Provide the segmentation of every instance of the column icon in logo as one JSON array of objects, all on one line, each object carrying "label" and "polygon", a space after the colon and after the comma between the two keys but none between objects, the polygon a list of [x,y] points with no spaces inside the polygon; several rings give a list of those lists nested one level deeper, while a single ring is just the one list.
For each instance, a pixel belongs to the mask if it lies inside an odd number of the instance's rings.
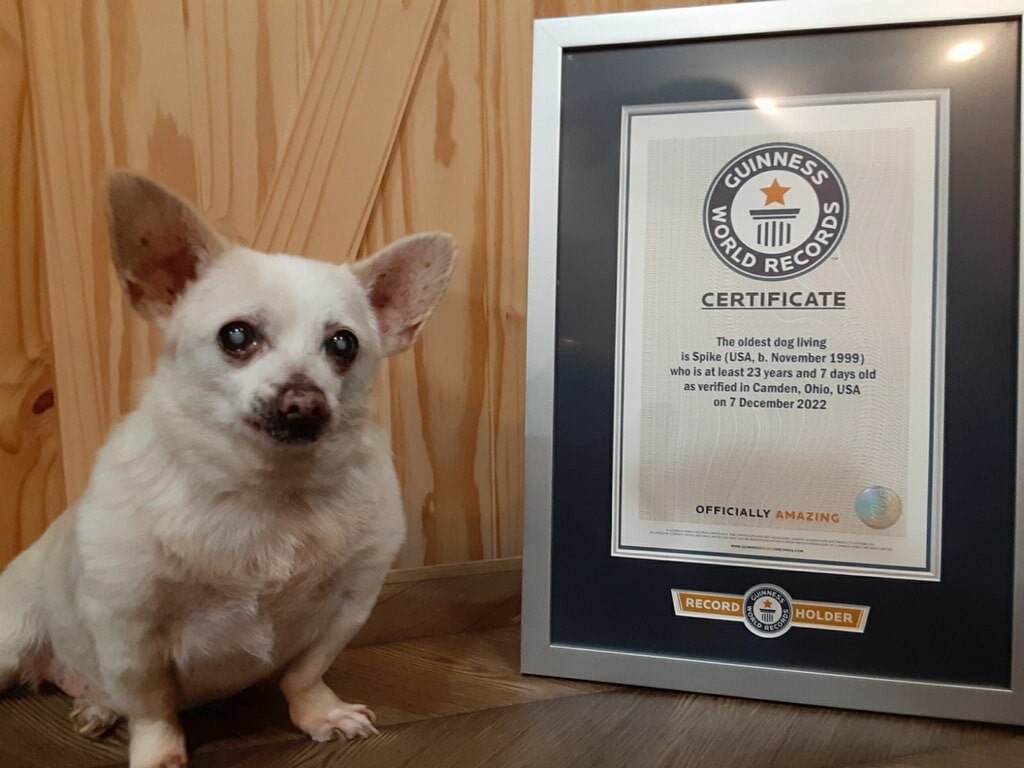
[{"label": "column icon in logo", "polygon": [[776,618],[778,611],[776,604],[769,598],[765,598],[759,606],[762,621],[767,624],[773,624]]},{"label": "column icon in logo", "polygon": [[792,187],[781,186],[776,176],[770,186],[759,189],[765,196],[764,208],[749,209],[750,216],[756,224],[756,243],[760,246],[770,248],[783,248],[789,246],[792,241],[793,221],[800,213],[800,207],[790,207],[772,208],[772,204],[785,206],[785,195]]}]

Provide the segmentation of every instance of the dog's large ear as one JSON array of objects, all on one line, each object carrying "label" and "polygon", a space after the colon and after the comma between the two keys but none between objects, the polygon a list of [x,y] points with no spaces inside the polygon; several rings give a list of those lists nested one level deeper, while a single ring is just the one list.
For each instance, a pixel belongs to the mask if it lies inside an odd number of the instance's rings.
[{"label": "dog's large ear", "polygon": [[452,237],[444,233],[431,233],[411,236],[395,242],[367,259],[352,265],[353,271],[365,288],[378,322],[383,355],[392,355],[405,349],[414,342],[445,291],[454,267],[455,250]]},{"label": "dog's large ear", "polygon": [[224,241],[207,225],[193,208],[171,192],[146,178],[127,172],[114,172],[108,178],[108,219],[113,259],[121,283],[133,307],[147,319],[159,321],[167,317],[186,286],[200,274],[204,265],[224,249]]}]

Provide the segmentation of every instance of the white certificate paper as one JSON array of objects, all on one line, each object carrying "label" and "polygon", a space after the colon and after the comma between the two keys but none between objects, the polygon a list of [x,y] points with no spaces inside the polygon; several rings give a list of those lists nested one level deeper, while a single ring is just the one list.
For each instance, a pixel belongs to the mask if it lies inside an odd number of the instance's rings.
[{"label": "white certificate paper", "polygon": [[612,555],[617,556],[937,580],[939,575],[948,97],[945,91],[914,91],[735,102],[631,107],[624,109],[617,316]]}]

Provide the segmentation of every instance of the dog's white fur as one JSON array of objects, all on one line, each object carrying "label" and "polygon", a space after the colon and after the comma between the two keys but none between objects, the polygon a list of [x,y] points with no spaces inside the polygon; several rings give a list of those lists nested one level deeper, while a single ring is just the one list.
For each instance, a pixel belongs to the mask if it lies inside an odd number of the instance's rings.
[{"label": "dog's white fur", "polygon": [[[435,234],[408,238],[349,268],[282,255],[263,254],[223,241],[180,199],[139,177],[118,173],[110,184],[112,240],[119,275],[137,309],[164,326],[165,340],[158,366],[138,406],[112,434],[100,453],[86,493],[0,575],[0,690],[24,680],[54,682],[78,698],[73,717],[82,732],[96,736],[122,716],[129,721],[131,768],[185,766],[185,744],[176,711],[236,692],[266,678],[277,678],[295,725],[317,740],[363,737],[376,732],[368,708],[343,702],[321,681],[325,670],[366,619],[405,534],[399,488],[385,436],[367,420],[369,390],[379,359],[411,345],[445,289],[454,262],[450,237]],[[308,444],[280,444],[261,428],[256,413],[297,375],[323,392],[331,416],[318,439]],[[265,344],[249,361],[232,360],[216,343],[220,327],[242,318],[260,329]],[[336,328],[349,329],[359,341],[357,359],[341,371],[323,351],[324,339]]]}]

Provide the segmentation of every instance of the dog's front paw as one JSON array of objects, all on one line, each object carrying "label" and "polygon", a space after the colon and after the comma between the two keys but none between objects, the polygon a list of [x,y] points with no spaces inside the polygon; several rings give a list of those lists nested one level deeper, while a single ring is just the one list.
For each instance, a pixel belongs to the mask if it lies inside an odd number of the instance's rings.
[{"label": "dog's front paw", "polygon": [[188,762],[185,747],[184,734],[175,721],[167,720],[130,721],[129,768],[186,768]]},{"label": "dog's front paw", "polygon": [[295,724],[317,742],[326,742],[341,737],[349,740],[366,738],[380,733],[374,725],[376,718],[373,712],[365,705],[345,703],[339,700],[338,704],[324,713],[310,713]]},{"label": "dog's front paw", "polygon": [[132,757],[129,768],[187,768],[188,762],[187,758],[184,752],[172,751],[163,754],[145,762],[137,762],[136,758]]}]

